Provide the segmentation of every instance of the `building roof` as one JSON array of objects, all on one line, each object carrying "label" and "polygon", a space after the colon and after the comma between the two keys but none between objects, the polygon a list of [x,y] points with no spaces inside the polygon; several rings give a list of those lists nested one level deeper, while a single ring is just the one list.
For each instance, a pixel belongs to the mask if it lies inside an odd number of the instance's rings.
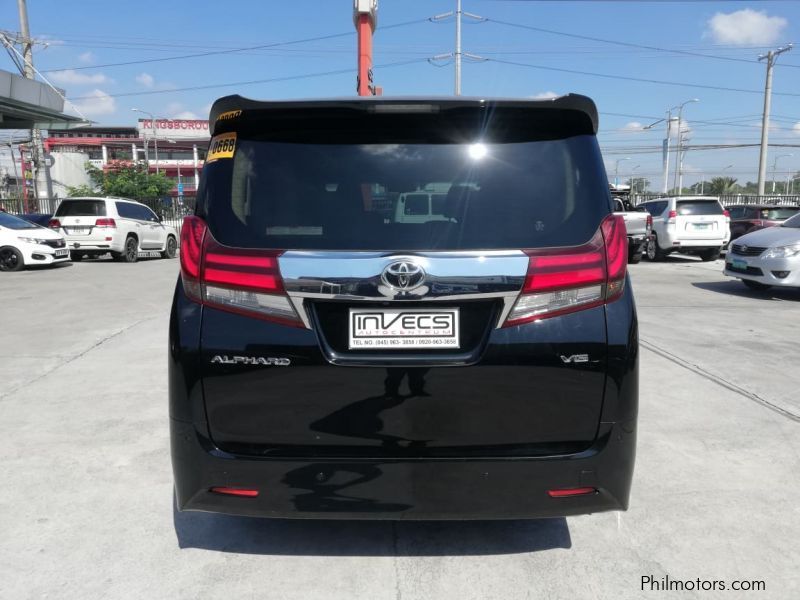
[{"label": "building roof", "polygon": [[64,114],[63,110],[64,100],[55,90],[43,83],[25,78],[0,69],[0,129],[25,129],[36,128],[47,129],[51,127],[68,128],[74,124],[87,123],[80,118]]}]

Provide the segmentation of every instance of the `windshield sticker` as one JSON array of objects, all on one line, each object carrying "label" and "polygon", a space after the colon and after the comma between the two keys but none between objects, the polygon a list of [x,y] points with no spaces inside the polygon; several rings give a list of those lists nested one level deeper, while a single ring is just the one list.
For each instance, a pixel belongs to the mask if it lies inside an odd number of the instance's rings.
[{"label": "windshield sticker", "polygon": [[207,153],[206,164],[219,159],[229,158],[233,158],[235,149],[237,134],[234,132],[214,136],[210,142],[208,154]]}]

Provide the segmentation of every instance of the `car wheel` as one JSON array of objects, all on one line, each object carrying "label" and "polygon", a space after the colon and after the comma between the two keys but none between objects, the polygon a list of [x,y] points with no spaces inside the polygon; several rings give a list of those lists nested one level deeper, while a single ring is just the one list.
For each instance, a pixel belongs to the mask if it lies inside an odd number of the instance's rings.
[{"label": "car wheel", "polygon": [[0,249],[0,271],[20,271],[24,266],[24,258],[20,251],[12,247],[4,247]]},{"label": "car wheel", "polygon": [[138,242],[135,237],[129,236],[126,240],[122,257],[122,261],[129,263],[135,263],[138,259]]},{"label": "car wheel", "polygon": [[166,244],[165,250],[161,252],[162,259],[163,258],[171,259],[175,258],[177,249],[177,242],[174,236],[168,236]]},{"label": "car wheel", "polygon": [[699,255],[702,261],[706,262],[718,260],[720,256],[721,250],[720,248],[712,248],[714,249],[705,250],[699,253]]},{"label": "car wheel", "polygon": [[663,252],[658,245],[656,236],[653,234],[647,242],[646,247],[646,255],[649,261],[661,261],[665,259],[666,253]]},{"label": "car wheel", "polygon": [[745,286],[752,290],[757,291],[764,291],[770,288],[770,285],[760,283],[752,280],[741,279]]},{"label": "car wheel", "polygon": [[82,253],[74,252],[70,252],[70,257],[73,262],[79,262],[83,259],[84,255]]}]

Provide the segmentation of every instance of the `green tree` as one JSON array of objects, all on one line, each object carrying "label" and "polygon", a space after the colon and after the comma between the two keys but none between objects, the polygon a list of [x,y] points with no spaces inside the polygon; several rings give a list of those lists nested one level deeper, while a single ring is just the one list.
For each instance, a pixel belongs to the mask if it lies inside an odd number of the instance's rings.
[{"label": "green tree", "polygon": [[736,192],[739,186],[736,185],[737,179],[732,177],[713,177],[708,187],[708,193],[715,195],[728,195]]},{"label": "green tree", "polygon": [[144,199],[160,197],[165,195],[173,188],[173,182],[163,174],[150,174],[147,165],[143,162],[112,161],[103,170],[87,163],[86,170],[92,184],[68,188],[68,196],[117,196],[135,199]]}]

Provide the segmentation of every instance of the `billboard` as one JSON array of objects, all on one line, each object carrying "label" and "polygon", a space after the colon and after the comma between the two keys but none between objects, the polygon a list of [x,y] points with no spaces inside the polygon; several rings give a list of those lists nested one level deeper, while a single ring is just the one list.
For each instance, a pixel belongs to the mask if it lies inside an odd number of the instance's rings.
[{"label": "billboard", "polygon": [[[155,130],[156,136],[160,139],[192,139],[196,140],[200,139],[204,140],[210,137],[208,120],[192,119],[155,119]],[[153,121],[150,119],[138,119],[137,129],[141,137],[153,138]]]}]

